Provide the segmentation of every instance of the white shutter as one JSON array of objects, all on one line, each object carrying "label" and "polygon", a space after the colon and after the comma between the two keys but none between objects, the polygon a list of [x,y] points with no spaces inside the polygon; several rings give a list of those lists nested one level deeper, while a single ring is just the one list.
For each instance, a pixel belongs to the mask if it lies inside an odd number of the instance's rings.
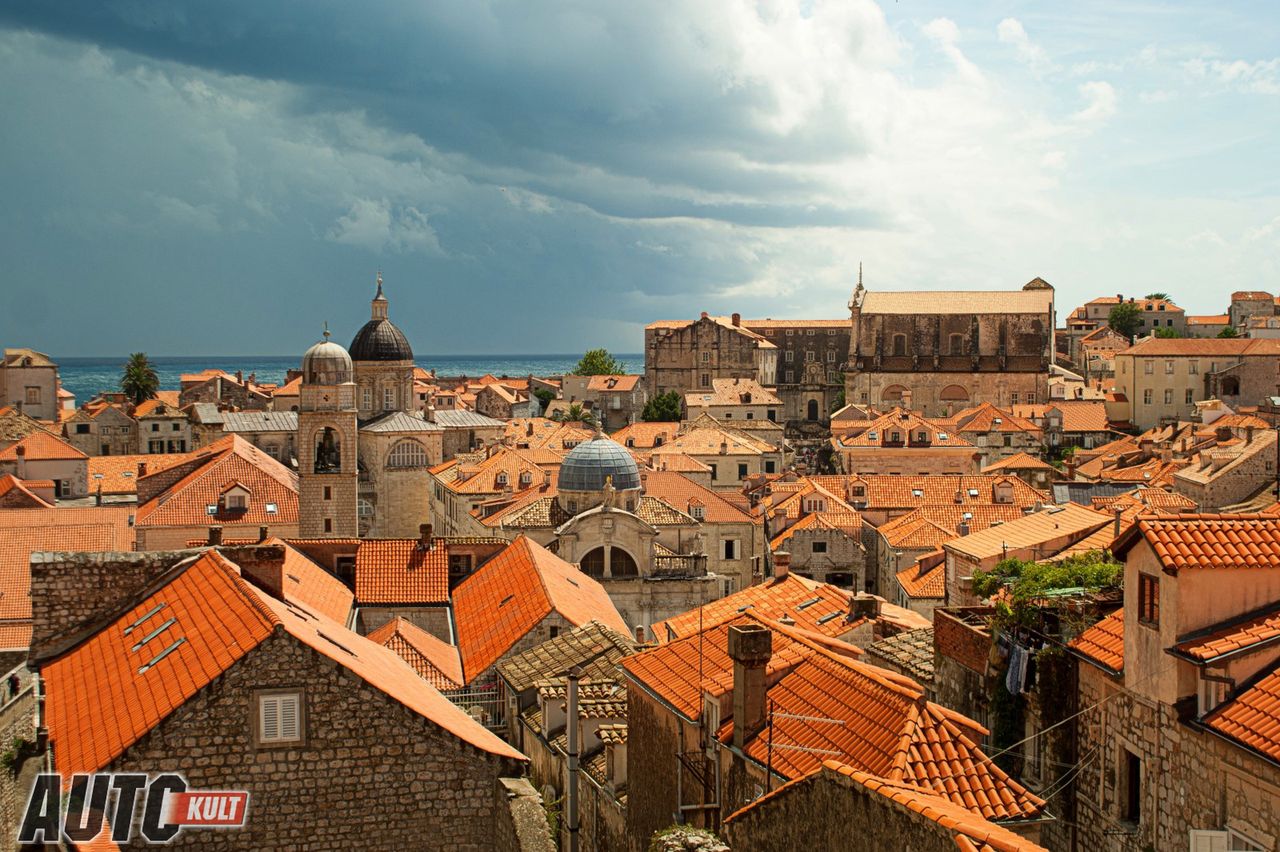
[{"label": "white shutter", "polygon": [[1227,831],[1207,830],[1190,830],[1190,852],[1228,852],[1228,835]]},{"label": "white shutter", "polygon": [[280,739],[284,741],[295,741],[300,739],[300,723],[299,714],[300,706],[299,696],[295,694],[280,696],[280,713],[281,717],[280,728]]},{"label": "white shutter", "polygon": [[260,741],[265,742],[272,742],[280,739],[280,698],[276,696],[261,696],[260,700]]}]

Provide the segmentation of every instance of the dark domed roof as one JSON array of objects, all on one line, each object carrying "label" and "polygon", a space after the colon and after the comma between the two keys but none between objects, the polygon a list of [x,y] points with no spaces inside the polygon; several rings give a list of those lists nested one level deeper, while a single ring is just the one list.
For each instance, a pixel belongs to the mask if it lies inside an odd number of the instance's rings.
[{"label": "dark domed roof", "polygon": [[404,361],[413,359],[412,349],[404,333],[388,319],[371,319],[356,334],[349,349],[350,357],[356,361]]},{"label": "dark domed roof", "polygon": [[574,447],[563,460],[558,477],[558,489],[562,491],[598,491],[604,488],[606,478],[611,477],[612,487],[618,491],[639,489],[641,484],[637,463],[629,451],[621,445],[598,434],[593,438]]}]

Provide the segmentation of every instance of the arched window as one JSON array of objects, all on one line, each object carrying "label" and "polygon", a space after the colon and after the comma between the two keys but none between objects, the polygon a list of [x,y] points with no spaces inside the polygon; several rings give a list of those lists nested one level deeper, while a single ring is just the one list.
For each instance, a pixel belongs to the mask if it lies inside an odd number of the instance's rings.
[{"label": "arched window", "polygon": [[1221,388],[1221,393],[1225,396],[1238,396],[1240,393],[1240,387],[1239,378],[1234,376],[1223,377]]},{"label": "arched window", "polygon": [[901,402],[903,394],[906,390],[905,386],[897,385],[892,385],[885,388],[882,392],[882,401],[889,404],[894,405]]},{"label": "arched window", "polygon": [[907,338],[905,334],[893,334],[892,351],[894,356],[905,356],[907,353]]},{"label": "arched window", "polygon": [[602,578],[604,574],[605,553],[603,546],[593,550],[584,555],[580,562],[580,569],[589,576],[596,578]]},{"label": "arched window", "polygon": [[807,407],[807,420],[812,421],[817,421],[819,417],[819,406],[817,400],[813,399],[809,399]]},{"label": "arched window", "polygon": [[391,449],[387,461],[387,468],[412,468],[428,466],[429,462],[426,450],[417,440],[405,438],[399,441]]},{"label": "arched window", "polygon": [[948,385],[942,389],[938,398],[942,401],[951,401],[955,402],[968,401],[969,395],[966,389],[958,385]]},{"label": "arched window", "polygon": [[616,547],[612,547],[610,557],[610,572],[612,577],[638,577],[638,567],[633,558],[625,551]]},{"label": "arched window", "polygon": [[317,433],[315,456],[314,473],[331,473],[339,471],[341,465],[340,440],[337,432],[332,427],[324,427],[322,431]]}]

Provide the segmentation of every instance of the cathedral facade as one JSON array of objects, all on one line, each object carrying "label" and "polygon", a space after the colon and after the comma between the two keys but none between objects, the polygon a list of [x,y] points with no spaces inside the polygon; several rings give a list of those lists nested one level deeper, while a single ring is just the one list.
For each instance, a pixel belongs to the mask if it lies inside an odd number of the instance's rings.
[{"label": "cathedral facade", "polygon": [[389,320],[389,305],[379,276],[370,319],[356,334],[348,351],[327,337],[304,354],[297,437],[300,487],[300,534],[304,537],[350,537],[405,538],[418,536],[419,525],[430,521],[428,468],[443,459],[443,428],[415,410],[413,394],[414,363],[412,349],[404,333]]}]

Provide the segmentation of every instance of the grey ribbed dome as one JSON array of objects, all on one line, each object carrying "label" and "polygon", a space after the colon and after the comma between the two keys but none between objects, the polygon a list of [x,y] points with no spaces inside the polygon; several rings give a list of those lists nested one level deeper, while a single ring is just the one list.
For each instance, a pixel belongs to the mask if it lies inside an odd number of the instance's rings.
[{"label": "grey ribbed dome", "polygon": [[352,342],[350,349],[351,359],[358,361],[407,361],[413,359],[413,351],[404,333],[388,319],[371,319],[358,332]]},{"label": "grey ribbed dome", "polygon": [[618,491],[640,489],[640,476],[636,460],[625,447],[601,435],[597,435],[592,439],[581,443],[565,457],[559,471],[558,488],[562,491],[599,491],[603,489],[607,477],[612,477],[612,487]]},{"label": "grey ribbed dome", "polygon": [[330,340],[326,329],[324,339],[310,347],[304,354],[302,360],[302,382],[311,385],[338,385],[353,381],[353,362],[347,351],[340,345]]}]

